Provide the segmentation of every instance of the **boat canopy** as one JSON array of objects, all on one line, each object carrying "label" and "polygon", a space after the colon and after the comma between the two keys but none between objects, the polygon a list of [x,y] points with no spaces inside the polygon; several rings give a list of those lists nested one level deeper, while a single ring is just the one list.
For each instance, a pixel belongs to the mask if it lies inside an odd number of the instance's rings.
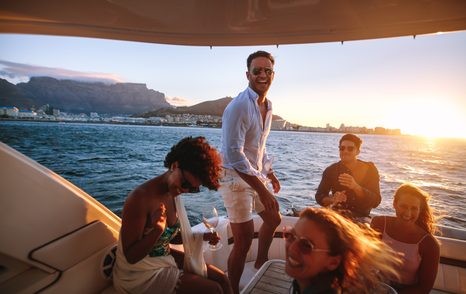
[{"label": "boat canopy", "polygon": [[466,30],[466,1],[461,0],[257,0],[70,0],[2,0],[0,4],[0,33],[57,35],[99,38],[181,45],[214,46],[271,45],[345,41],[404,36]]}]

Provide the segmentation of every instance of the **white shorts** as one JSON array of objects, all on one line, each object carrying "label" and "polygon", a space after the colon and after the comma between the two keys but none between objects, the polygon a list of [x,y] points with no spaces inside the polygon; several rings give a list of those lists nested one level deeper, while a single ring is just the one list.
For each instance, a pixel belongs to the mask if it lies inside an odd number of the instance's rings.
[{"label": "white shorts", "polygon": [[223,198],[228,217],[231,223],[243,223],[252,220],[252,214],[253,208],[258,214],[266,209],[259,199],[258,193],[253,189],[239,176],[235,170],[229,169],[224,169],[223,176],[220,180],[220,186],[219,191]]}]

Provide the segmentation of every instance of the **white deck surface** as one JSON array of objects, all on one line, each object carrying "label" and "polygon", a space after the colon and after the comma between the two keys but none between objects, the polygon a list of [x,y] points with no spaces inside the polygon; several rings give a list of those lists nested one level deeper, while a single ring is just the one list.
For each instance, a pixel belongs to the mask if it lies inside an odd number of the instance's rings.
[{"label": "white deck surface", "polygon": [[260,294],[265,293],[286,294],[291,293],[292,285],[292,278],[290,277],[284,272],[285,268],[285,262],[282,260],[268,260],[259,270],[241,292],[243,294]]}]

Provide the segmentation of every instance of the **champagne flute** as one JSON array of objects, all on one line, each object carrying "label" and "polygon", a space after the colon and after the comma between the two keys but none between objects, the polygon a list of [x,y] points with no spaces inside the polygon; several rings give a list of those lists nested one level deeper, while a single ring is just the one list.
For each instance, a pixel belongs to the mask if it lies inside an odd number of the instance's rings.
[{"label": "champagne flute", "polygon": [[[202,221],[206,228],[213,234],[217,234],[216,230],[219,220],[217,209],[214,207],[207,207],[202,210]],[[223,245],[219,242],[217,244],[213,245],[214,244],[209,244],[209,248],[211,251],[215,251],[220,249]]]}]

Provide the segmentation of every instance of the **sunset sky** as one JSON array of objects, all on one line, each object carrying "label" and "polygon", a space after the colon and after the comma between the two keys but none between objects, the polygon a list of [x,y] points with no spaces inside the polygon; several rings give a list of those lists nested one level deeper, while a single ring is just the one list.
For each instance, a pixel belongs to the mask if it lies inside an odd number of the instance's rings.
[{"label": "sunset sky", "polygon": [[466,32],[451,33],[412,37],[393,38],[339,43],[245,47],[203,47],[177,46],[96,39],[21,35],[0,35],[0,77],[15,83],[28,81],[30,76],[43,76],[90,81],[146,83],[148,88],[162,92],[171,99],[171,103],[188,105],[229,96],[234,97],[248,85],[245,74],[247,56],[257,50],[267,50],[276,57],[275,79],[268,96],[272,101],[275,113],[294,123],[309,126],[324,126],[328,123],[337,127],[342,123],[354,126],[401,128],[402,133],[466,138]]}]

